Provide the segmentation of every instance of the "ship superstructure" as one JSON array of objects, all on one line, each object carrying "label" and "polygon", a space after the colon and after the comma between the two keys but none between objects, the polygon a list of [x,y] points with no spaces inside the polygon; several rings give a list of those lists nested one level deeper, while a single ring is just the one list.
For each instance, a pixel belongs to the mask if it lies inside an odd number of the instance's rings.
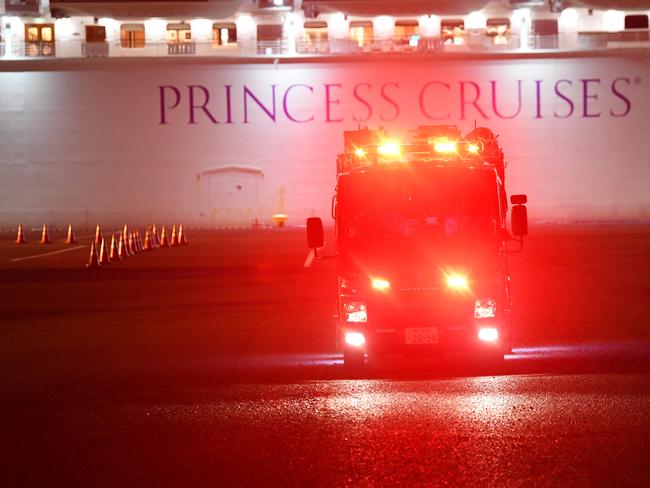
[{"label": "ship superstructure", "polygon": [[481,0],[437,1],[409,0],[372,2],[361,0],[260,0],[137,1],[4,0],[0,2],[0,54],[2,58],[74,57],[245,56],[311,56],[370,53],[436,51],[453,52],[486,52],[544,50],[576,50],[650,46],[648,26],[649,2],[630,0],[617,1],[597,0],[573,1],[568,0],[492,1]]}]

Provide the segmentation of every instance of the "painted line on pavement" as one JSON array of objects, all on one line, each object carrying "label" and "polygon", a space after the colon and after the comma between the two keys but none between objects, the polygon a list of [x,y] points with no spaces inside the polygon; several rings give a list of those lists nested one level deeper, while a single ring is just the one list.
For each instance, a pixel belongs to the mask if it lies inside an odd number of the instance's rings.
[{"label": "painted line on pavement", "polygon": [[315,257],[315,253],[313,249],[311,250],[310,250],[306,258],[303,266],[306,268],[311,266],[312,263]]},{"label": "painted line on pavement", "polygon": [[17,262],[21,261],[34,259],[42,257],[50,256],[63,253],[72,251],[87,247],[88,246],[82,245],[64,249],[50,252],[33,255],[22,257],[12,259],[11,262]]}]

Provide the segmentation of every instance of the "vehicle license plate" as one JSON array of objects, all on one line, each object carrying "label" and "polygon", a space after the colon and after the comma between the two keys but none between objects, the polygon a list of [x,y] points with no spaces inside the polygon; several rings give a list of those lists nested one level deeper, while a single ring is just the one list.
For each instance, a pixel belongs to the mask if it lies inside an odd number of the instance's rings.
[{"label": "vehicle license plate", "polygon": [[405,328],[405,340],[406,344],[433,344],[438,343],[438,329],[435,327],[424,327],[420,328]]}]

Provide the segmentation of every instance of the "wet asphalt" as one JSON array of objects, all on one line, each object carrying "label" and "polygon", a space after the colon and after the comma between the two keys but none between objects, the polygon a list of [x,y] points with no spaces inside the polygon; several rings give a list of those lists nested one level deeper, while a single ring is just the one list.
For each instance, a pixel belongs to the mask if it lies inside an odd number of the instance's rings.
[{"label": "wet asphalt", "polygon": [[[529,253],[513,260],[513,277],[518,284],[520,335],[503,368],[491,369],[461,358],[425,360],[394,359],[370,365],[362,375],[349,375],[333,347],[331,324],[333,268],[318,264],[305,270],[302,232],[251,234],[197,233],[189,247],[141,255],[89,276],[83,268],[86,249],[15,262],[10,259],[44,252],[38,248],[0,247],[0,291],[3,297],[0,325],[0,478],[3,486],[376,486],[380,485],[479,486],[647,486],[650,481],[650,335],[647,303],[648,227],[590,228],[579,227],[541,228],[530,238]],[[535,308],[552,300],[555,310]],[[591,283],[589,290],[576,289],[576,283]]]}]

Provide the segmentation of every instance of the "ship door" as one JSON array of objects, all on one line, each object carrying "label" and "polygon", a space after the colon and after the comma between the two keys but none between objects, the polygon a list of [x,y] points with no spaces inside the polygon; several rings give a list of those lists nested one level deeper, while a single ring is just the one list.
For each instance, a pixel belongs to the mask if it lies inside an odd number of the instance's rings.
[{"label": "ship door", "polygon": [[55,56],[55,37],[54,24],[50,23],[32,23],[28,24],[25,24],[25,56]]},{"label": "ship door", "polygon": [[263,172],[257,168],[241,166],[226,166],[204,171],[200,176],[206,195],[204,200],[207,204],[208,216],[217,225],[250,225],[258,216],[259,194],[263,180]]}]

